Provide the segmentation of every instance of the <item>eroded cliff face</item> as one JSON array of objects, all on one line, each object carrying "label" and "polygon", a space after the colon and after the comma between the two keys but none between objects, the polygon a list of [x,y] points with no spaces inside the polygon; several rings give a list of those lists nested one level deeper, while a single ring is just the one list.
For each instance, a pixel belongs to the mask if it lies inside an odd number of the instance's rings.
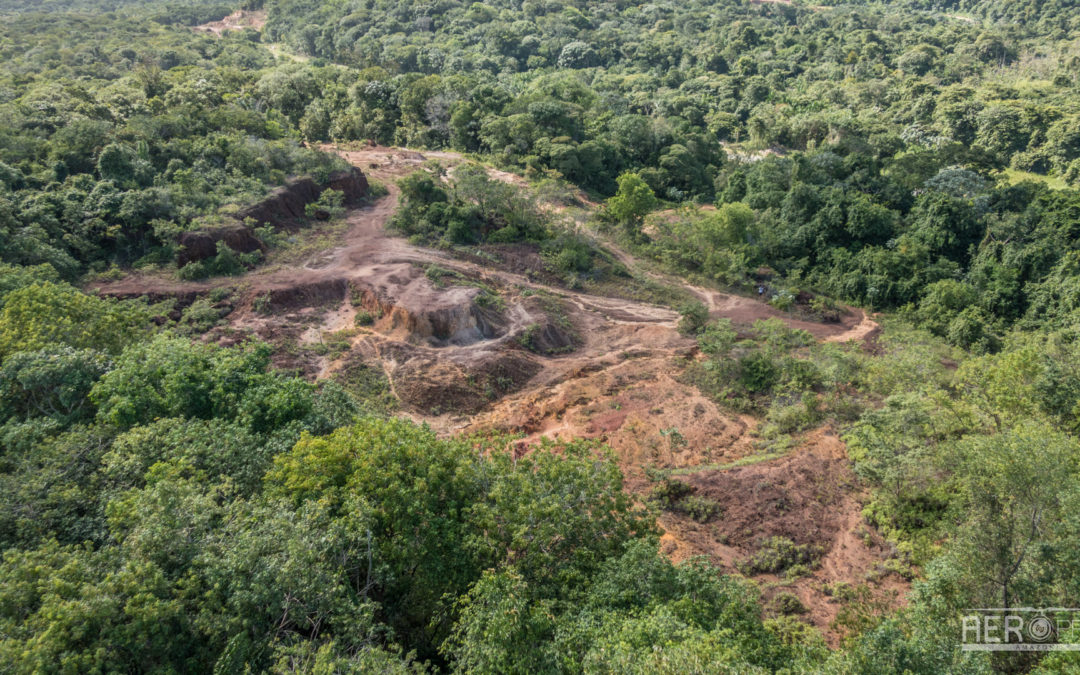
[{"label": "eroded cliff face", "polygon": [[242,253],[250,253],[258,250],[265,251],[265,246],[255,235],[252,229],[245,225],[237,224],[204,230],[185,232],[178,237],[177,242],[180,247],[177,260],[178,266],[182,267],[190,263],[213,257],[217,254],[217,245],[220,240],[233,250]]},{"label": "eroded cliff face", "polygon": [[255,227],[270,226],[281,232],[295,232],[304,227],[308,220],[305,210],[306,206],[318,200],[324,190],[333,189],[343,193],[345,207],[358,206],[368,194],[368,180],[359,168],[353,167],[348,170],[333,173],[323,186],[309,178],[298,178],[274,190],[264,199],[236,213],[237,224],[204,230],[185,232],[177,240],[181,248],[178,258],[179,267],[217,255],[217,242],[223,241],[232,249],[241,253],[250,253],[257,250],[265,250],[265,246],[258,239],[249,223],[253,221]]},{"label": "eroded cliff face", "polygon": [[331,175],[325,185],[320,185],[310,178],[300,178],[274,190],[266,198],[238,212],[235,217],[243,223],[249,218],[255,221],[256,226],[271,226],[280,231],[294,232],[302,228],[307,220],[304,209],[307,205],[316,201],[325,189],[333,189],[343,192],[345,206],[357,206],[368,193],[368,185],[367,178],[359,168],[353,167],[349,170],[337,172]]}]

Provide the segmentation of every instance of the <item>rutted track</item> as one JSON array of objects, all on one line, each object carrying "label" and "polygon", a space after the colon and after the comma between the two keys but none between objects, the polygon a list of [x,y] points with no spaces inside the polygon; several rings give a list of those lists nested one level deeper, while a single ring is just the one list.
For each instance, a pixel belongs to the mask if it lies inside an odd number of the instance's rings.
[{"label": "rutted track", "polygon": [[[346,284],[346,288],[361,289],[380,312],[401,310],[401,316],[353,339],[356,349],[380,364],[393,379],[404,350],[392,348],[409,340],[408,330],[423,322],[408,318],[421,313],[464,314],[476,290],[462,287],[436,288],[419,270],[430,263],[500,289],[510,298],[499,335],[490,339],[445,340],[438,344],[410,343],[408,352],[428,360],[470,364],[509,344],[541,318],[522,301],[522,290],[539,291],[561,300],[581,339],[572,354],[555,357],[528,357],[539,367],[524,388],[504,399],[496,409],[526,404],[524,400],[578,372],[600,373],[617,365],[611,355],[646,348],[649,358],[666,360],[689,353],[694,344],[674,331],[679,316],[671,309],[641,302],[546,286],[515,272],[453,258],[445,252],[419,247],[387,232],[387,224],[397,207],[399,191],[394,181],[432,158],[451,166],[463,160],[459,154],[444,152],[423,154],[399,149],[374,147],[355,151],[339,151],[344,158],[387,186],[389,194],[347,214],[348,230],[339,246],[312,256],[297,267],[257,270],[238,280],[228,278],[197,282],[184,282],[134,274],[122,280],[95,286],[102,293],[121,296],[194,297],[219,287],[242,287],[246,297],[231,320],[236,325],[273,335],[273,320],[253,311],[254,298],[317,295],[327,286]],[[747,324],[757,319],[778,317],[794,327],[805,329],[826,342],[863,339],[878,328],[861,310],[841,324],[825,324],[795,319],[757,300],[716,291],[657,274],[649,274],[664,284],[680,285],[707,305],[711,315]],[[342,305],[320,324],[308,328],[301,336],[351,327],[354,314],[346,298],[331,298]],[[446,432],[470,424],[471,420],[437,411],[428,417]],[[601,241],[627,268],[640,269],[639,262],[611,242]],[[316,371],[322,378],[336,372],[336,363],[320,363]],[[504,172],[492,172],[499,179],[518,183],[522,179]]]}]

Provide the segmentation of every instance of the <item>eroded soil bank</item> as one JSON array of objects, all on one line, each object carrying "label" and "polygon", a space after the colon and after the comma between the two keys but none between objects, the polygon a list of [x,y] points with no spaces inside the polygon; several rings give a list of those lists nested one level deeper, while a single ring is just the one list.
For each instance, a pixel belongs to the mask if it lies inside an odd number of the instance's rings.
[{"label": "eroded soil bank", "polygon": [[[440,433],[498,431],[520,434],[513,451],[523,452],[544,438],[594,437],[609,445],[623,470],[628,490],[644,498],[652,487],[649,470],[671,470],[696,493],[719,505],[718,514],[703,521],[670,510],[662,512],[663,550],[676,561],[703,554],[732,573],[770,537],[779,536],[821,550],[820,562],[811,573],[791,579],[759,573],[766,601],[782,592],[794,593],[808,610],[804,616],[836,642],[837,584],[867,587],[879,603],[896,604],[907,585],[883,566],[892,551],[861,517],[861,496],[842,442],[829,427],[806,434],[792,452],[777,458],[762,458],[754,440],[755,418],[726,411],[679,377],[688,360],[698,358],[695,341],[678,334],[678,314],[668,307],[571,290],[547,280],[537,252],[521,245],[490,252],[484,261],[454,258],[446,252],[416,246],[386,230],[399,198],[394,181],[433,158],[450,167],[463,159],[457,155],[373,147],[340,154],[370,177],[387,185],[389,194],[350,211],[338,243],[297,264],[269,265],[239,278],[189,282],[137,274],[95,287],[103,294],[175,299],[179,309],[220,289],[230,291],[232,312],[203,338],[231,344],[253,335],[276,345],[275,363],[315,378],[351,378],[359,366],[385,376],[404,416],[428,423]],[[669,280],[703,301],[713,317],[728,317],[737,327],[774,316],[827,342],[871,341],[879,328],[864,312],[852,309],[831,324],[795,319],[760,301]],[[639,263],[607,242],[610,252],[631,270]],[[492,172],[499,180],[522,181],[511,174]]]}]

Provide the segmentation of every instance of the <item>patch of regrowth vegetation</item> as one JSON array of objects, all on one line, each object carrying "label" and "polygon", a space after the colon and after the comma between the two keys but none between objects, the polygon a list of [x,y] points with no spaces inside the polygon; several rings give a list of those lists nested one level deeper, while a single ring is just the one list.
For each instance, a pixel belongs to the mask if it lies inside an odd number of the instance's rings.
[{"label": "patch of regrowth vegetation", "polygon": [[190,262],[179,269],[178,274],[182,280],[198,280],[218,276],[237,276],[242,274],[259,263],[263,258],[262,252],[257,250],[247,253],[240,253],[234,250],[223,241],[217,241],[217,255],[198,261]]},{"label": "patch of regrowth vegetation", "polygon": [[304,208],[306,217],[325,221],[339,218],[345,214],[344,201],[344,192],[329,188],[322,191],[316,201],[306,204]]},{"label": "patch of regrowth vegetation", "polygon": [[685,336],[694,336],[701,332],[705,327],[709,320],[709,312],[707,306],[703,303],[699,301],[685,303],[679,307],[680,319],[677,326],[680,333]]},{"label": "patch of regrowth vegetation", "polygon": [[649,500],[659,505],[662,509],[683,514],[698,522],[703,523],[722,515],[722,509],[719,503],[715,500],[696,494],[696,489],[685,482],[662,477],[652,489],[649,495]]},{"label": "patch of regrowth vegetation", "polygon": [[399,407],[399,401],[394,397],[390,383],[384,372],[367,364],[357,355],[346,358],[340,368],[335,371],[333,379],[358,402],[362,409],[372,414],[387,415]]},{"label": "patch of regrowth vegetation", "polygon": [[374,324],[375,318],[372,313],[365,309],[359,309],[354,316],[354,324],[357,326],[370,326]]},{"label": "patch of regrowth vegetation", "polygon": [[232,311],[232,307],[220,301],[214,301],[213,295],[197,299],[183,311],[177,326],[177,331],[184,334],[195,335],[206,333],[221,323],[221,319]]},{"label": "patch of regrowth vegetation", "polygon": [[809,610],[796,594],[790,591],[779,591],[772,599],[769,604],[770,609],[775,613],[781,615],[797,615],[806,614]]},{"label": "patch of regrowth vegetation", "polygon": [[830,419],[845,423],[854,421],[864,408],[862,388],[869,386],[863,368],[868,357],[856,349],[843,345],[817,342],[807,331],[789,328],[779,318],[755,321],[748,337],[739,341],[728,320],[720,320],[704,325],[697,334],[699,348],[709,358],[688,362],[682,378],[714,399],[719,404],[736,412],[765,414],[767,419],[762,431],[763,438],[776,438],[815,427]]},{"label": "patch of regrowth vegetation", "polygon": [[773,536],[764,540],[756,552],[736,565],[740,572],[747,575],[766,574],[780,574],[800,566],[804,569],[812,569],[818,566],[825,550],[818,544],[796,544],[790,539],[780,536]]},{"label": "patch of regrowth vegetation", "polygon": [[257,314],[264,315],[268,315],[272,313],[271,304],[271,294],[268,292],[264,292],[254,297],[252,304],[252,308]]},{"label": "patch of regrowth vegetation", "polygon": [[317,355],[326,357],[333,361],[338,358],[343,354],[348,352],[351,347],[351,338],[355,336],[355,329],[345,329],[338,331],[321,333],[319,341],[304,345],[305,349]]},{"label": "patch of regrowth vegetation", "polygon": [[480,280],[474,279],[454,270],[448,269],[436,264],[430,264],[425,267],[425,275],[435,288],[445,288],[449,286],[463,286],[476,288],[480,291],[474,299],[477,305],[482,308],[502,311],[505,307],[505,301],[497,290],[492,286]]}]

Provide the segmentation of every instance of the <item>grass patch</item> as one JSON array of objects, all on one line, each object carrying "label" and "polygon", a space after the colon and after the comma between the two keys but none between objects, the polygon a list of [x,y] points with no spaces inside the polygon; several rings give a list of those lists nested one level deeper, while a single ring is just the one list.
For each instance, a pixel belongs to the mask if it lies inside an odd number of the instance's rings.
[{"label": "grass patch", "polygon": [[783,451],[773,452],[750,455],[730,462],[722,463],[717,463],[672,469],[667,472],[671,476],[683,475],[690,475],[706,471],[722,471],[769,461],[781,458],[787,455],[789,451],[785,450]]},{"label": "grass patch", "polygon": [[1062,190],[1069,189],[1069,186],[1061,176],[1049,175],[1043,175],[1011,168],[1005,168],[1002,173],[1008,178],[1010,184],[1015,184],[1026,181],[1041,182],[1045,184],[1052,189]]},{"label": "grass patch", "polygon": [[350,225],[346,218],[337,218],[327,221],[311,220],[312,226],[295,233],[280,238],[278,247],[271,248],[266,262],[271,265],[293,265],[302,263],[319,254],[341,245]]},{"label": "grass patch", "polygon": [[373,414],[386,415],[397,409],[398,404],[385,373],[364,363],[359,357],[350,357],[332,378],[360,403],[365,410]]}]

